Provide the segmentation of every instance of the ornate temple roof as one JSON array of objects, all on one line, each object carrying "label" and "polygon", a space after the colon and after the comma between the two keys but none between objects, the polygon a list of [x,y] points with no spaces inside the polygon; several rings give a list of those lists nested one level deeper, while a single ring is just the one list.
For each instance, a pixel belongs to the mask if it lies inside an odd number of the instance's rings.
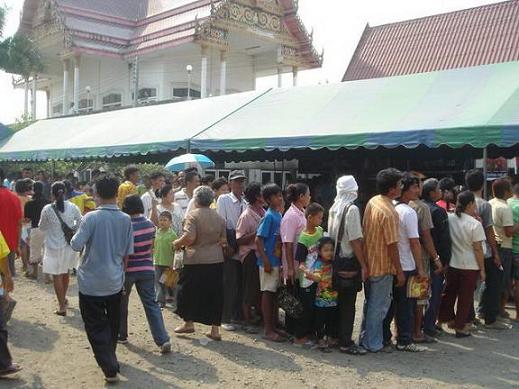
[{"label": "ornate temple roof", "polygon": [[311,38],[297,14],[297,0],[291,0],[44,0],[25,0],[19,29],[21,33],[31,34],[38,39],[53,33],[63,33],[66,46],[77,51],[90,52],[117,57],[131,56],[196,40],[204,33],[208,39],[220,38],[219,34],[226,34],[228,25],[232,28],[243,28],[261,33],[265,36],[269,36],[296,50],[306,68],[320,67],[322,60],[313,47]]},{"label": "ornate temple roof", "polygon": [[367,25],[343,78],[344,81],[411,74],[519,60],[519,0],[511,0],[503,2],[442,14],[372,27]]}]

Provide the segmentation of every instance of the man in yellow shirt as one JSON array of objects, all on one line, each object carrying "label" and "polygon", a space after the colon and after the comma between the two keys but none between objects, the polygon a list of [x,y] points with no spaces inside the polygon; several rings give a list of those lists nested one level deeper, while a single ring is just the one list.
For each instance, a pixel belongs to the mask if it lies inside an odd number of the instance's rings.
[{"label": "man in yellow shirt", "polygon": [[134,165],[128,165],[124,170],[124,176],[125,180],[119,187],[118,191],[117,202],[118,206],[122,209],[123,203],[126,197],[137,193],[137,184],[139,180],[139,169]]}]

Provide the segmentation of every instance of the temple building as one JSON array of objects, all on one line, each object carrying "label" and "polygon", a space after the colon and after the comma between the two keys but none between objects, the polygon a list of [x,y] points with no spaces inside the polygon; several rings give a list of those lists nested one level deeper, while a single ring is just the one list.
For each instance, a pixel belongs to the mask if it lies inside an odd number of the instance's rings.
[{"label": "temple building", "polygon": [[32,117],[36,111],[35,90],[46,91],[48,117],[113,109],[119,107],[207,97],[254,90],[257,77],[278,75],[278,86],[281,86],[282,74],[291,72],[296,86],[298,71],[321,67],[322,55],[317,52],[312,43],[312,34],[308,32],[297,13],[298,0],[40,0],[25,0],[18,32],[32,36],[41,53],[45,68],[42,74],[33,75],[28,83],[23,80],[13,81],[16,87],[25,88],[26,94],[25,113],[28,113],[28,91],[32,90]]}]

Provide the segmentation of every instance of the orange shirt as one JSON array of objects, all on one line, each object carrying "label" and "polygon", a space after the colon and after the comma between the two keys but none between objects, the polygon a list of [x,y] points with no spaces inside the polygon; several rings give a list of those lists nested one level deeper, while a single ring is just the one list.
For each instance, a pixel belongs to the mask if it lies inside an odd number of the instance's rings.
[{"label": "orange shirt", "polygon": [[396,274],[396,270],[392,263],[389,252],[389,245],[399,242],[399,217],[391,200],[387,196],[379,195],[372,198],[368,203],[365,212],[363,222],[364,236],[366,247],[368,264],[370,277],[374,277],[386,275]]}]

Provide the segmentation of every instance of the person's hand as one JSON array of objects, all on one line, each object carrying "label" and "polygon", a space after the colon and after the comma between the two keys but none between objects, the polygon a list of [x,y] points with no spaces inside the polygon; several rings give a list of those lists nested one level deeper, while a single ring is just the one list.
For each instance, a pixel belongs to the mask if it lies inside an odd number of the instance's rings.
[{"label": "person's hand", "polygon": [[442,264],[440,260],[436,260],[434,263],[436,267],[434,273],[438,275],[442,273],[444,269]]},{"label": "person's hand", "polygon": [[428,276],[423,270],[419,270],[418,272],[418,276],[420,279],[424,279],[428,278]]},{"label": "person's hand", "polygon": [[267,273],[271,273],[272,269],[272,267],[268,258],[264,258],[263,261],[263,267],[265,272]]},{"label": "person's hand", "polygon": [[500,257],[497,255],[495,255],[493,259],[495,266],[499,268],[502,268],[502,263]]},{"label": "person's hand", "polygon": [[173,242],[173,246],[176,251],[180,251],[182,247],[180,240],[176,240]]},{"label": "person's hand", "polygon": [[403,272],[401,271],[399,272],[398,272],[396,276],[397,278],[396,286],[399,287],[401,287],[405,285],[405,276]]},{"label": "person's hand", "polygon": [[486,274],[484,269],[481,269],[480,272],[480,280],[481,282],[485,282],[486,278]]},{"label": "person's hand", "polygon": [[293,268],[291,267],[290,266],[287,270],[287,282],[291,282],[293,284],[295,281],[295,273]]},{"label": "person's hand", "polygon": [[21,246],[18,244],[15,250],[16,254],[17,257],[21,257],[22,253]]},{"label": "person's hand", "polygon": [[152,197],[152,209],[157,207],[158,203],[158,200],[154,197]]},{"label": "person's hand", "polygon": [[366,265],[362,265],[364,266],[361,266],[361,273],[362,281],[365,282],[368,280],[369,276],[369,270],[367,266]]},{"label": "person's hand", "polygon": [[230,246],[228,245],[223,247],[225,257],[228,258],[230,258],[234,256],[235,252],[235,250]]}]

